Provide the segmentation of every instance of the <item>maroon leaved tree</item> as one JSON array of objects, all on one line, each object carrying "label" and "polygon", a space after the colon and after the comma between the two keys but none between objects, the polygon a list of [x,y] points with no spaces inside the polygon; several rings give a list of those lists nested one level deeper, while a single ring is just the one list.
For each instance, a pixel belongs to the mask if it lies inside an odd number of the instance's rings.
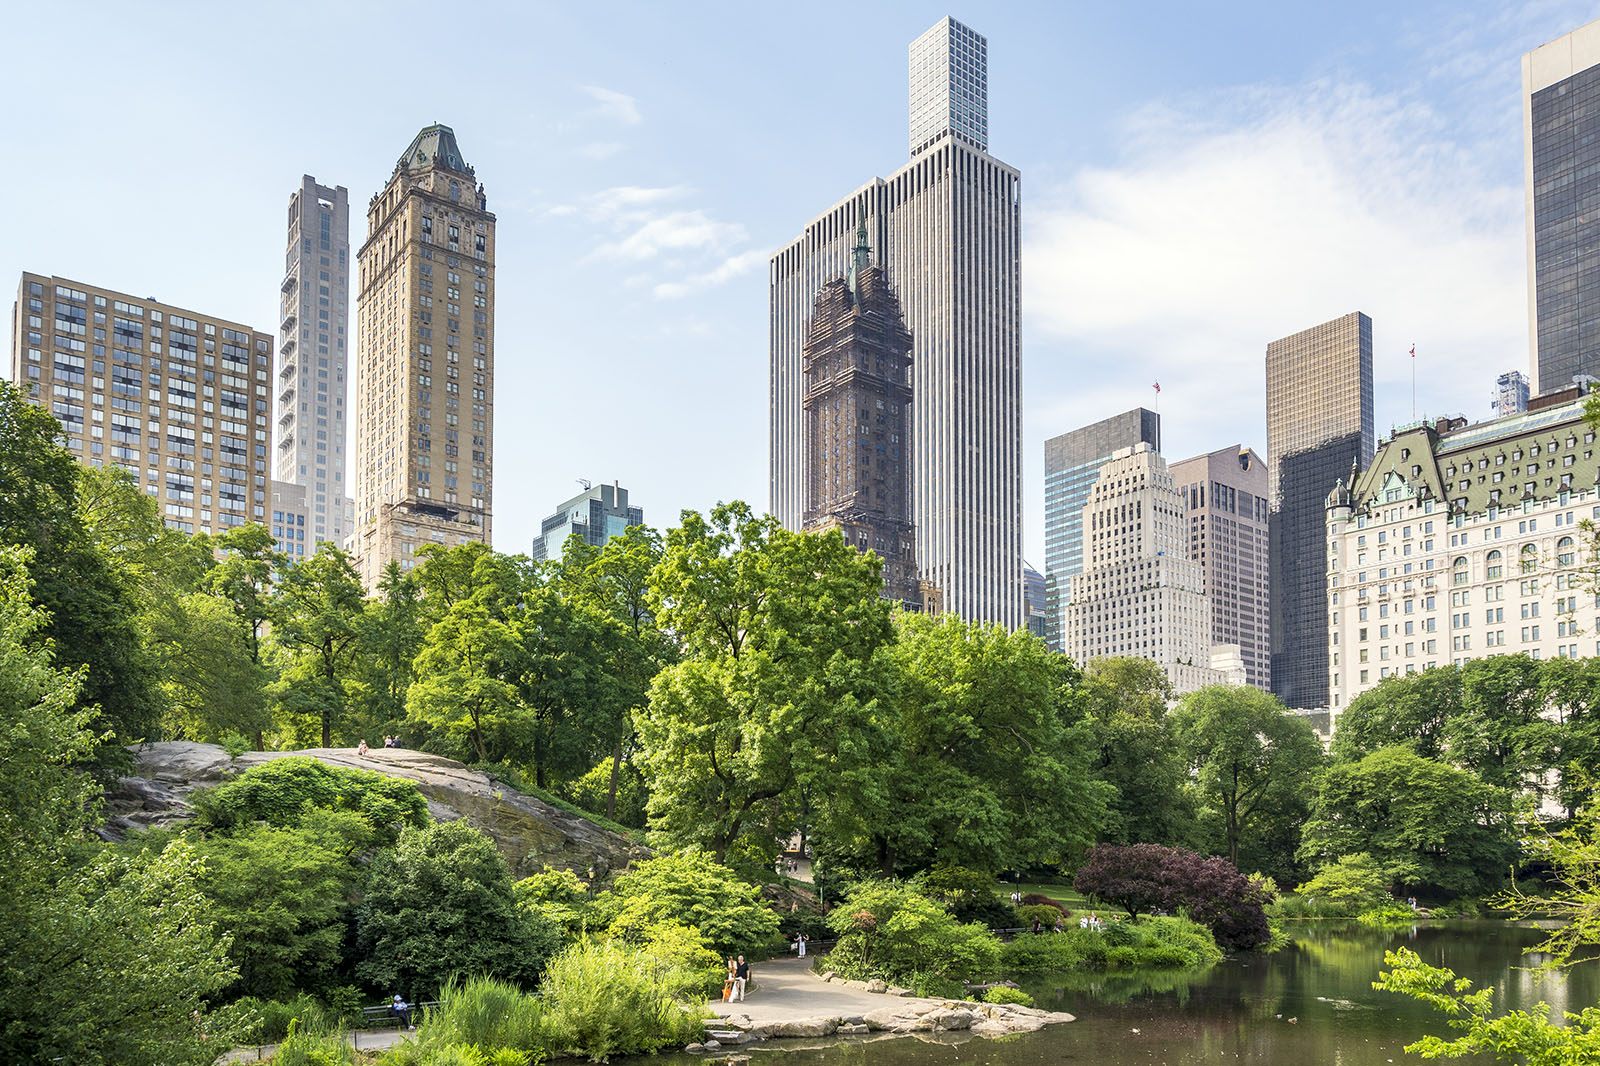
[{"label": "maroon leaved tree", "polygon": [[1186,910],[1192,920],[1208,927],[1219,946],[1227,950],[1250,949],[1265,943],[1270,935],[1264,909],[1272,897],[1262,887],[1241,874],[1231,863],[1220,857],[1207,858],[1186,849],[1141,844],[1129,846],[1098,845],[1090,850],[1074,881],[1077,891],[1100,898],[1125,909],[1132,919],[1156,909],[1168,911]]}]

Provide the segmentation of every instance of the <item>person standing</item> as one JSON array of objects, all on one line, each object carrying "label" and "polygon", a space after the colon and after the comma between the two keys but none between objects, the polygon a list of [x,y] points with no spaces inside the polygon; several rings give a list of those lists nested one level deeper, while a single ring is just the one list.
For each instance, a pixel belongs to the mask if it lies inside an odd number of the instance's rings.
[{"label": "person standing", "polygon": [[734,998],[740,1001],[744,1001],[747,984],[750,976],[750,968],[743,955],[738,955],[735,969],[735,987]]},{"label": "person standing", "polygon": [[803,931],[797,934],[798,956],[802,958],[806,957],[806,946],[808,938]]}]

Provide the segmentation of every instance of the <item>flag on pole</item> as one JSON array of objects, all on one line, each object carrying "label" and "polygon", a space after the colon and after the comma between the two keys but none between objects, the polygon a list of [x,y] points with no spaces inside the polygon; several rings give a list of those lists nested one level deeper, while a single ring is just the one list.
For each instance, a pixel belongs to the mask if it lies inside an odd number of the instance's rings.
[{"label": "flag on pole", "polygon": [[1411,358],[1415,359],[1415,345],[1413,344],[1410,350],[1410,354]]},{"label": "flag on pole", "polygon": [[1153,386],[1156,393],[1159,394],[1161,388],[1158,381],[1156,381]]}]

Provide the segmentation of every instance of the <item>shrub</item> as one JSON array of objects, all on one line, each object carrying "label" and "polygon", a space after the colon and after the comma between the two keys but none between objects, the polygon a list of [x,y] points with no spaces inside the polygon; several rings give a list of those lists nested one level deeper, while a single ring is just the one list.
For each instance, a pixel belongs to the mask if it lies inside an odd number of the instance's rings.
[{"label": "shrub", "polygon": [[276,1066],[354,1066],[357,1062],[355,1051],[342,1032],[327,1034],[314,1034],[300,1031],[292,1022],[288,1033],[279,1044],[272,1060]]},{"label": "shrub", "polygon": [[[1086,961],[1086,935],[1080,936],[1083,931],[1072,929],[1066,933],[1037,935],[1023,934],[1002,946],[1000,956],[1000,971],[1008,975],[1067,970],[1082,968]],[[1099,954],[1103,959],[1104,945],[1098,944]]]},{"label": "shrub", "polygon": [[1021,896],[1020,906],[1046,906],[1056,909],[1064,916],[1071,914],[1066,907],[1050,897],[1040,893],[1028,893]]},{"label": "shrub", "polygon": [[839,936],[838,944],[828,957],[829,965],[845,976],[860,979],[878,978],[910,987],[911,974],[953,982],[978,979],[994,972],[999,964],[1000,943],[982,926],[961,923],[907,883],[882,881],[860,882],[828,917],[829,925]]},{"label": "shrub", "polygon": [[995,1004],[1009,1004],[1030,1007],[1035,1006],[1035,1000],[1031,995],[1019,989],[1001,985],[996,985],[986,991],[983,998],[984,1002]]},{"label": "shrub", "polygon": [[1298,887],[1297,892],[1302,897],[1325,900],[1344,915],[1354,914],[1377,907],[1391,899],[1388,889],[1389,879],[1385,870],[1370,854],[1362,852],[1344,856],[1320,869],[1314,877]]},{"label": "shrub", "polygon": [[1430,916],[1438,918],[1478,918],[1481,914],[1481,907],[1479,902],[1469,898],[1463,897],[1430,908]]},{"label": "shrub", "polygon": [[593,907],[586,886],[570,870],[558,870],[547,867],[544,871],[519,880],[513,884],[514,897],[519,908],[561,928],[568,939],[574,938],[582,934],[593,919]]},{"label": "shrub", "polygon": [[344,1013],[327,1007],[312,996],[302,993],[289,1000],[263,1000],[253,996],[242,997],[218,1012],[226,1018],[224,1025],[231,1028],[235,1038],[242,1042],[265,1044],[280,1042],[292,1031],[305,1035],[322,1035],[341,1029],[345,1020]]},{"label": "shrub", "polygon": [[1130,846],[1098,845],[1091,849],[1074,882],[1078,890],[1114,902],[1136,919],[1141,911],[1186,909],[1194,919],[1209,928],[1218,945],[1228,950],[1258,947],[1271,939],[1264,907],[1273,900],[1264,882],[1246,877],[1224,859],[1203,857],[1187,849],[1142,844]]},{"label": "shrub", "polygon": [[541,987],[545,1003],[543,1027],[546,1044],[553,1051],[584,1055],[597,1062],[611,1055],[651,1052],[670,1044],[685,1044],[699,1037],[706,1012],[701,1002],[687,1002],[669,990],[692,985],[694,978],[674,972],[677,968],[644,950],[615,940],[601,943],[586,941],[568,948],[549,964]]},{"label": "shrub", "polygon": [[1138,949],[1130,946],[1107,947],[1104,963],[1108,969],[1129,969],[1136,968],[1139,964],[1141,955]]},{"label": "shrub", "polygon": [[1026,929],[1030,929],[1036,920],[1047,930],[1052,929],[1056,921],[1060,920],[1065,922],[1065,916],[1062,910],[1054,906],[1032,905],[1025,904],[1014,909],[1017,924]]},{"label": "shrub", "polygon": [[278,827],[297,827],[308,807],[354,811],[362,815],[377,833],[380,843],[392,843],[404,826],[420,827],[429,823],[426,803],[414,783],[370,771],[334,767],[309,757],[291,756],[272,760],[248,770],[237,778],[210,789],[196,791],[192,798],[200,825],[227,830],[263,821]]},{"label": "shrub", "polygon": [[542,1050],[541,1030],[542,1010],[539,999],[506,982],[488,977],[474,977],[464,981],[452,980],[440,991],[439,1006],[426,1014],[417,1039],[426,1049],[453,1044],[472,1045],[483,1048],[504,1048],[527,1052]]},{"label": "shrub", "polygon": [[1008,928],[1017,924],[1017,915],[1010,903],[999,898],[994,891],[994,879],[989,875],[962,866],[939,866],[918,875],[913,879],[914,886],[926,896],[942,906],[959,921],[966,923],[976,922],[991,928]]},{"label": "shrub", "polygon": [[1363,925],[1380,928],[1398,928],[1413,924],[1418,920],[1418,914],[1408,906],[1399,904],[1391,904],[1364,911],[1356,916],[1356,920]]},{"label": "shrub", "polygon": [[612,891],[596,899],[596,916],[608,924],[612,933],[639,944],[648,941],[652,928],[670,923],[697,928],[712,949],[722,954],[758,955],[781,950],[778,916],[761,900],[759,887],[739,880],[732,872],[702,852],[688,851],[655,856],[617,879]]}]

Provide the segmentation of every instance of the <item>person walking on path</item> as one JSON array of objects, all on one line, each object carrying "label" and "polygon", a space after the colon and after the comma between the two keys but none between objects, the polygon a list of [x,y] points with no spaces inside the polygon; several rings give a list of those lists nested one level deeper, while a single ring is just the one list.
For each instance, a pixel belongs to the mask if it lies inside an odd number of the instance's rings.
[{"label": "person walking on path", "polygon": [[750,968],[743,955],[738,955],[734,972],[735,982],[733,1000],[744,1001],[747,984],[750,977]]}]

